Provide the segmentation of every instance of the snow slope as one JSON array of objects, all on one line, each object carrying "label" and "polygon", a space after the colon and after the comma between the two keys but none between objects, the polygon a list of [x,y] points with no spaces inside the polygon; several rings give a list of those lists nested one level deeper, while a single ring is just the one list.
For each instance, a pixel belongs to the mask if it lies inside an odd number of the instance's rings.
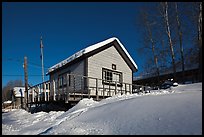
[{"label": "snow slope", "polygon": [[179,85],[178,87],[173,87],[169,92],[166,90],[156,91],[146,94],[117,95],[103,100],[99,102],[97,102],[91,99],[83,99],[75,106],[66,112],[61,111],[57,112],[52,111],[48,113],[42,112],[31,114],[23,110],[16,110],[6,113],[2,113],[2,135],[11,134],[31,134],[35,135],[39,134],[44,135],[54,134],[69,135],[75,134],[88,135],[139,135],[202,135],[202,83],[196,83],[194,84]]}]

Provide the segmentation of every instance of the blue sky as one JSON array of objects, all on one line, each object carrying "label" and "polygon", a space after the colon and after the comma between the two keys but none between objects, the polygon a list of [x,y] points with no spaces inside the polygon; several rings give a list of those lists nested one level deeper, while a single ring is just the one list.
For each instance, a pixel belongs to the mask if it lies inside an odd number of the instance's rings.
[{"label": "blue sky", "polygon": [[[24,83],[24,75],[23,64],[24,56],[27,56],[28,60],[28,83],[34,85],[42,82],[41,72],[40,47],[40,37],[43,36],[44,54],[44,61],[45,71],[46,73],[48,68],[65,59],[80,50],[88,46],[112,37],[117,37],[123,44],[138,66],[139,71],[134,74],[135,75],[142,71],[142,64],[145,59],[138,54],[137,50],[142,44],[137,23],[139,19],[137,15],[140,7],[147,3],[129,2],[113,2],[115,3],[107,2],[65,2],[22,2],[3,2],[2,5],[2,87],[10,80],[14,80],[21,79]],[[49,76],[45,76],[45,80],[48,80]]]}]

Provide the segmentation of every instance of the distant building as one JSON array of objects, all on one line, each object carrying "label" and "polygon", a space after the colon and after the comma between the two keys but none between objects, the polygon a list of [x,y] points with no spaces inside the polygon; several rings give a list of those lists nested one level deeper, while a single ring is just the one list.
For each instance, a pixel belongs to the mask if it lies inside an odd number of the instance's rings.
[{"label": "distant building", "polygon": [[2,108],[6,108],[11,106],[12,105],[12,101],[11,100],[7,100],[7,101],[2,102]]},{"label": "distant building", "polygon": [[11,90],[12,94],[11,93],[12,97],[12,104],[14,107],[23,105],[24,101],[24,97],[25,87],[14,87],[12,91]]},{"label": "distant building", "polygon": [[[158,84],[157,77],[156,73],[149,74],[141,76],[134,77],[133,79],[133,83],[135,84],[144,85],[153,86],[162,84],[165,80],[173,78],[173,72],[169,71],[164,71],[166,72],[161,73],[159,77],[160,82]],[[198,67],[197,67],[192,68],[194,67],[190,68],[184,71],[184,76],[182,79],[182,75],[183,75],[181,70],[178,70],[175,74],[175,76],[176,80],[174,80],[175,82],[180,83],[191,83],[200,82],[199,76],[199,74],[200,76]],[[168,70],[173,70],[171,69],[170,69]]]}]

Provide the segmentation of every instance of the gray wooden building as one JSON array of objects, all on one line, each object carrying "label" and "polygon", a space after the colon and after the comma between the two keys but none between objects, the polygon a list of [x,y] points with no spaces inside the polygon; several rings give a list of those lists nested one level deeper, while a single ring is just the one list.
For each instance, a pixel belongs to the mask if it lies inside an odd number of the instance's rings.
[{"label": "gray wooden building", "polygon": [[[50,94],[49,92],[50,97],[58,98],[60,95],[67,96],[68,92],[71,93],[80,93],[87,94],[89,91],[89,94],[94,94],[97,89],[97,94],[101,95],[102,94],[108,94],[112,97],[113,93],[116,94],[116,91],[128,90],[132,90],[132,85],[127,86],[126,84],[132,84],[133,78],[133,73],[137,71],[137,66],[133,59],[132,59],[130,55],[121,42],[117,38],[113,37],[106,40],[93,45],[87,47],[87,48],[83,49],[64,60],[49,68],[49,69],[46,75],[49,75],[50,89]],[[113,89],[115,92],[109,92]]]}]

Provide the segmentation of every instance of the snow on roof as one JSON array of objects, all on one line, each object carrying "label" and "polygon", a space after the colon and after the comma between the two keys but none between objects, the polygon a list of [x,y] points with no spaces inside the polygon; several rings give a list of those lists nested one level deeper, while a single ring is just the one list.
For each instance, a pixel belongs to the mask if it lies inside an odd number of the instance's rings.
[{"label": "snow on roof", "polygon": [[57,64],[53,66],[48,69],[48,73],[47,74],[57,69],[58,68],[59,68],[72,61],[82,56],[83,55],[88,53],[105,45],[114,41],[115,39],[119,44],[130,60],[136,69],[138,69],[137,65],[136,64],[128,52],[123,45],[119,40],[119,39],[115,37],[111,37],[113,38],[110,38],[106,40],[95,44],[81,50],[77,52],[71,56]]},{"label": "snow on roof", "polygon": [[13,102],[9,100],[7,101],[2,102],[5,104],[9,104]]},{"label": "snow on roof", "polygon": [[22,97],[20,96],[24,97],[24,95],[25,87],[14,87],[13,90],[16,98],[17,97]]}]

